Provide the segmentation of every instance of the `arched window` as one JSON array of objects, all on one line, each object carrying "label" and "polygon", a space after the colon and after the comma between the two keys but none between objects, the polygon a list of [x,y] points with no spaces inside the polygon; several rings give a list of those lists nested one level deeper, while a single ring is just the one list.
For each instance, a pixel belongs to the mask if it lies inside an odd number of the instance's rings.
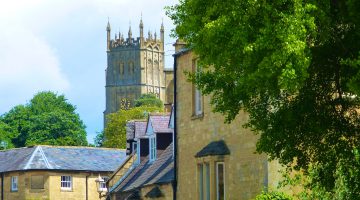
[{"label": "arched window", "polygon": [[131,60],[129,63],[129,73],[130,75],[134,74],[134,64]]},{"label": "arched window", "polygon": [[119,67],[120,75],[123,75],[124,73],[124,64],[125,63],[121,62]]}]

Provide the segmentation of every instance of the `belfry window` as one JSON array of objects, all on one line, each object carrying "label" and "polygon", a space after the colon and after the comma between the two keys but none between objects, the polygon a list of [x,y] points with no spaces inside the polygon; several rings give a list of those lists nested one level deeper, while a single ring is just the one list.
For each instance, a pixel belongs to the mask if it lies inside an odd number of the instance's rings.
[{"label": "belfry window", "polygon": [[124,75],[124,64],[125,63],[121,62],[119,67],[120,75]]},{"label": "belfry window", "polygon": [[134,64],[131,60],[129,63],[129,67],[128,71],[129,69],[129,73],[130,75],[134,74]]}]

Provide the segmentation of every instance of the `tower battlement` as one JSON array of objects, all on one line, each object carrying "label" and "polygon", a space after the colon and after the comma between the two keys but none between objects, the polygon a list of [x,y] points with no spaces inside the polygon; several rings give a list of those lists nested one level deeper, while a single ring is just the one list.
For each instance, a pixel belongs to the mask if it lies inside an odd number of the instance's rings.
[{"label": "tower battlement", "polygon": [[140,31],[140,36],[136,38],[132,38],[132,33],[131,26],[129,27],[128,36],[127,38],[124,38],[124,36],[120,31],[117,35],[115,32],[115,36],[112,40],[111,35],[111,30],[110,23],[108,22],[106,30],[108,34],[107,35],[107,50],[110,51],[114,49],[120,49],[132,47],[132,48],[136,47],[141,48],[145,48],[150,45],[150,46],[155,47],[153,46],[158,46],[159,50],[164,50],[164,29],[163,22],[161,25],[160,32],[160,36],[158,39],[156,31],[154,33],[148,32],[148,36],[144,37],[143,23],[141,18],[139,27]]}]

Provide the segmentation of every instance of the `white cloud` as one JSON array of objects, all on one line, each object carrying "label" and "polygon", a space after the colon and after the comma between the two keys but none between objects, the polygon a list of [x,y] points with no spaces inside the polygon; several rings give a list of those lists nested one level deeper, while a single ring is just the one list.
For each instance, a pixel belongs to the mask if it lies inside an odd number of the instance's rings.
[{"label": "white cloud", "polygon": [[[60,63],[54,49],[44,39],[37,35],[35,35],[31,29],[27,28],[26,24],[22,23],[21,14],[26,12],[25,6],[30,6],[28,1],[16,1],[24,4],[8,3],[2,4],[0,11],[0,26],[3,27],[0,33],[0,94],[0,113],[6,112],[15,105],[24,103],[32,97],[34,93],[44,90],[50,90],[62,92],[68,89],[70,85],[64,74],[61,72]],[[37,3],[40,1],[34,0],[33,3]]]},{"label": "white cloud", "polygon": [[[39,91],[48,90],[58,91],[60,94],[64,93],[77,107],[80,115],[88,127],[89,139],[94,138],[90,134],[103,129],[102,112],[105,107],[104,92],[104,71],[106,64],[106,25],[108,16],[112,27],[112,36],[120,30],[126,37],[130,20],[134,38],[139,36],[139,23],[141,12],[143,17],[145,32],[149,31],[159,33],[160,25],[163,17],[166,43],[173,43],[174,39],[170,40],[167,36],[173,26],[170,19],[166,17],[163,9],[165,5],[172,5],[179,0],[76,0],[72,1],[56,0],[0,0],[0,98],[0,115],[19,103],[23,104]],[[173,47],[166,44],[166,66],[172,66],[172,53]]]}]

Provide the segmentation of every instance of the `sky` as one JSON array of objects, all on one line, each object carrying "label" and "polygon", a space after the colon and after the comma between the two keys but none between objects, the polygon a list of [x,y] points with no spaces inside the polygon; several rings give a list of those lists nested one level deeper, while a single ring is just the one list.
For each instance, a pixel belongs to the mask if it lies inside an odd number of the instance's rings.
[{"label": "sky", "polygon": [[145,34],[149,31],[156,32],[159,36],[159,31],[162,20],[165,28],[165,67],[172,68],[174,49],[172,45],[176,40],[168,35],[174,26],[169,18],[165,15],[164,6],[177,4],[178,0],[75,0],[71,1],[55,0],[0,0],[0,101],[0,115],[6,113],[13,107],[20,104],[26,104],[39,91],[53,91],[66,97],[70,103],[76,106],[76,111],[86,126],[88,142],[92,143],[97,133],[103,130],[103,112],[105,108],[105,83],[106,55],[106,25],[109,19],[111,26],[113,39],[115,33],[120,31],[126,36],[130,25],[132,26],[133,37],[139,37],[139,22],[142,14]]}]

